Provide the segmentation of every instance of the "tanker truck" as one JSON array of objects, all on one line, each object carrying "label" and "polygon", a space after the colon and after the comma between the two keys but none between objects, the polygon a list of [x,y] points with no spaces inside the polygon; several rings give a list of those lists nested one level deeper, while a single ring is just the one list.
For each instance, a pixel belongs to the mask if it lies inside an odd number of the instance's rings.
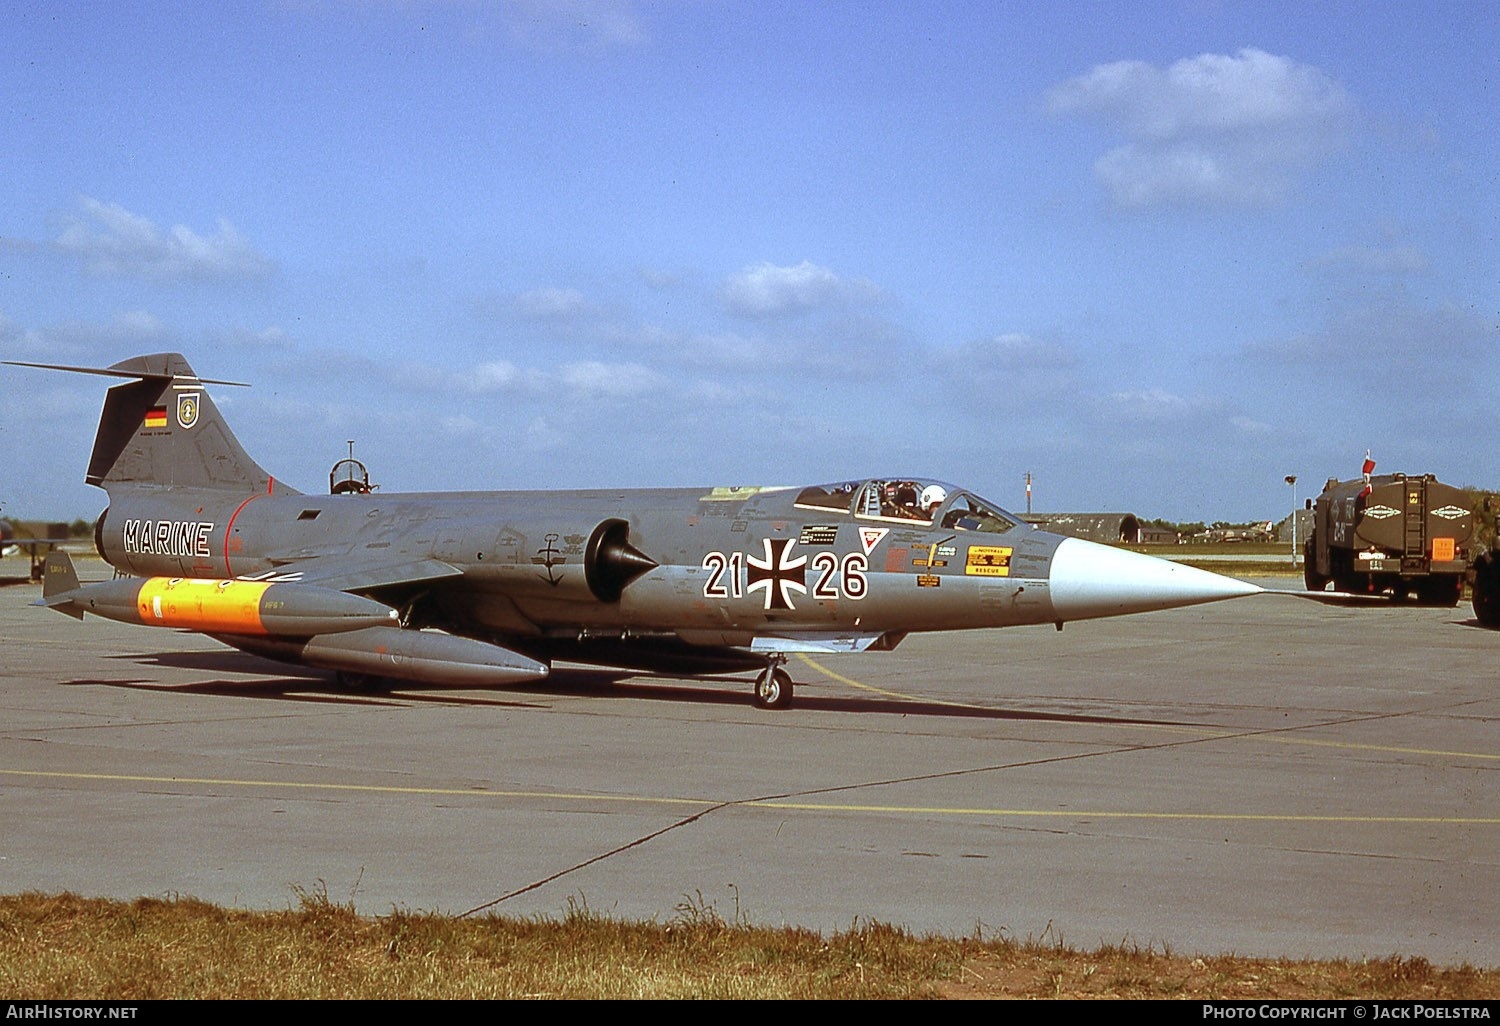
[{"label": "tanker truck", "polygon": [[1330,479],[1316,502],[1312,529],[1304,548],[1304,575],[1307,589],[1320,592],[1332,584],[1336,591],[1367,594],[1389,594],[1398,601],[1413,597],[1425,604],[1455,607],[1462,593],[1476,521],[1460,489],[1441,483],[1432,475],[1390,474],[1344,481]]}]

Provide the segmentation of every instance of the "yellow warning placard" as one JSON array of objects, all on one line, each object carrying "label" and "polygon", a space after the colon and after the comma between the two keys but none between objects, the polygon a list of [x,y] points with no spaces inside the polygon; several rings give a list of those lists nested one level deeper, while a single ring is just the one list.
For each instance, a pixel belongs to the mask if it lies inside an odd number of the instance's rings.
[{"label": "yellow warning placard", "polygon": [[1438,537],[1432,540],[1432,560],[1437,561],[1453,561],[1455,557],[1455,539]]},{"label": "yellow warning placard", "polygon": [[1009,547],[989,546],[969,546],[967,552],[964,574],[974,576],[987,576],[1004,577],[1009,575],[1010,562],[1013,549]]}]

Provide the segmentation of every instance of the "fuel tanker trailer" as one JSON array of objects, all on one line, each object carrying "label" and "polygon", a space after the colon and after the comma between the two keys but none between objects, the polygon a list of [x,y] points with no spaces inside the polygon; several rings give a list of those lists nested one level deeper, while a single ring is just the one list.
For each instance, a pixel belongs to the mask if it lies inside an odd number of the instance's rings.
[{"label": "fuel tanker trailer", "polygon": [[1304,579],[1309,590],[1322,591],[1332,584],[1335,591],[1368,594],[1389,594],[1400,601],[1412,597],[1425,604],[1455,606],[1461,597],[1476,520],[1461,490],[1438,481],[1434,475],[1409,475],[1396,473],[1342,481],[1330,479],[1316,501],[1313,525],[1305,546]]}]

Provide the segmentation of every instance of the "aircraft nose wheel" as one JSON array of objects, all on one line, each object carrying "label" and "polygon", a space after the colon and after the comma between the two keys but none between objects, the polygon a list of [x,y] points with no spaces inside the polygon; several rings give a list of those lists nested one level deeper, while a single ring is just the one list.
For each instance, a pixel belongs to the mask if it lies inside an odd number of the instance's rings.
[{"label": "aircraft nose wheel", "polygon": [[755,688],[755,701],[758,706],[769,709],[784,709],[791,706],[794,688],[793,682],[789,674],[777,665],[767,667],[756,679]]}]

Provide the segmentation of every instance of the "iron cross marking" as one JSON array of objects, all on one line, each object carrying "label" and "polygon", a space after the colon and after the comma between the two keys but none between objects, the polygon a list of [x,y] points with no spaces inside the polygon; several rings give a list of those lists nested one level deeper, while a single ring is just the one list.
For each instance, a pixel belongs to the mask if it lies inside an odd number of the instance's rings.
[{"label": "iron cross marking", "polygon": [[805,573],[806,556],[788,559],[787,553],[795,543],[795,539],[764,539],[765,556],[763,560],[747,553],[747,591],[765,590],[765,610],[779,609],[794,610],[790,594],[792,590],[806,595]]}]

